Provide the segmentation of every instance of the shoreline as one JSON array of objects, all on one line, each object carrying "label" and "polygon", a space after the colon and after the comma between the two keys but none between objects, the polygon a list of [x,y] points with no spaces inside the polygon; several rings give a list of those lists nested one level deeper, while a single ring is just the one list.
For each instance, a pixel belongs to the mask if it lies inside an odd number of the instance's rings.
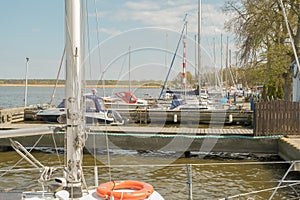
[{"label": "shoreline", "polygon": [[[125,88],[129,86],[127,85],[107,85],[103,86],[95,85],[87,85],[87,87],[92,88]],[[55,87],[55,85],[53,84],[29,84],[26,86],[31,87]],[[25,85],[23,84],[0,84],[0,87],[25,87]],[[132,87],[137,88],[161,88],[161,86],[155,86],[137,85],[132,85]],[[63,84],[58,84],[57,87],[61,88],[66,86]]]}]

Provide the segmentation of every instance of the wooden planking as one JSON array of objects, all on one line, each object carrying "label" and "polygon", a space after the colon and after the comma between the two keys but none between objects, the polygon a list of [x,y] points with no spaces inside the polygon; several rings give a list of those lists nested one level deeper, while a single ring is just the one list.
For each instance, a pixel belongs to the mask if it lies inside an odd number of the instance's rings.
[{"label": "wooden planking", "polygon": [[[133,109],[131,110],[121,109],[117,111],[123,116],[129,118],[132,123],[148,124],[151,123],[173,123],[177,124],[182,123],[191,123],[195,124],[208,123],[206,124],[212,123],[233,123],[248,124],[252,124],[253,118],[253,111],[245,110],[166,110],[144,109]],[[229,115],[231,115],[233,120],[232,122],[229,121]]]},{"label": "wooden planking", "polygon": [[[237,129],[209,128],[205,128],[183,127],[162,127],[154,126],[156,127],[144,126],[120,126],[103,125],[99,126],[90,126],[88,127],[90,131],[95,132],[99,131],[99,132],[122,133],[139,133],[154,134],[158,133],[165,134],[175,134],[196,135],[207,135],[211,134],[216,135],[253,135],[253,129]],[[4,125],[4,124],[0,125],[0,129],[6,129],[4,130],[13,129],[25,129],[43,127],[41,128],[46,129],[49,127],[60,127],[63,125],[53,124],[48,124],[28,123],[30,124],[23,123],[19,124],[8,124]]]},{"label": "wooden planking", "polygon": [[212,134],[217,135],[253,135],[253,130],[251,129],[224,129],[218,128],[220,129],[214,128],[199,128],[177,127],[143,127],[121,126],[92,126],[91,125],[90,130],[94,132],[101,131],[105,132],[105,131],[109,132],[118,133],[146,133],[153,134],[157,133],[166,134],[173,134],[200,135]]}]

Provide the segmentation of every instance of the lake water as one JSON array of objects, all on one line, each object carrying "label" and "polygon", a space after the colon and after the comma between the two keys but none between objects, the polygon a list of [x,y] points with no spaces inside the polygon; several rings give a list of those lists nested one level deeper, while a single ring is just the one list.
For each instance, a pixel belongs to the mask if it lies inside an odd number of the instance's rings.
[{"label": "lake water", "polygon": [[[98,170],[98,179],[100,183],[106,182],[110,180],[110,175],[112,180],[129,179],[144,181],[153,185],[158,192],[164,196],[166,200],[171,199],[188,199],[188,188],[187,165],[191,166],[190,170],[190,174],[192,181],[192,191],[194,200],[205,199],[218,199],[259,190],[263,190],[275,187],[288,169],[289,164],[283,163],[277,163],[278,157],[273,158],[265,157],[258,159],[250,154],[237,155],[233,154],[228,155],[222,154],[214,156],[199,156],[198,152],[194,152],[194,157],[190,158],[184,158],[174,152],[141,152],[121,150],[115,151],[111,151],[109,156],[110,169],[108,163],[108,157],[106,152],[99,152],[89,149],[84,158],[84,174],[88,185],[93,185],[94,181],[94,165],[96,164],[100,166]],[[25,161],[19,162],[21,158],[17,153],[13,151],[7,152],[0,152],[0,191],[15,191],[35,189],[42,190],[38,180],[40,173]],[[24,87],[0,87],[0,108],[24,106]],[[56,166],[61,165],[64,161],[63,153],[57,154],[49,148],[37,151],[33,151],[33,155],[45,166]],[[28,87],[28,104],[36,104],[49,103],[53,88],[41,87]],[[299,199],[298,191],[299,187],[295,186],[291,186],[279,190],[274,199]],[[232,199],[268,199],[273,190],[234,198]],[[146,94],[156,97],[159,95],[160,89],[136,89],[134,93],[138,97],[142,97]],[[60,102],[64,95],[64,89],[58,87],[54,102],[55,105]],[[290,173],[287,179],[300,180],[299,173]],[[62,176],[62,170],[57,170],[53,177]],[[107,89],[106,94],[110,95],[118,89]],[[8,169],[14,169],[10,173],[4,172]],[[24,172],[16,169],[30,169]],[[266,158],[273,162],[265,162]],[[101,94],[101,88],[97,91]]]},{"label": "lake water", "polygon": [[[22,107],[24,106],[25,92],[25,87],[16,87],[2,86],[0,89],[0,108]],[[28,105],[44,104],[50,102],[54,87],[28,87],[27,94],[27,99]],[[150,96],[158,99],[161,89],[159,88],[131,88],[134,95],[140,98],[145,98],[143,97]],[[100,96],[114,96],[114,92],[124,91],[128,91],[128,88],[105,88],[104,90],[101,88],[97,88],[98,94]],[[53,104],[56,105],[60,103],[64,97],[64,92],[65,88],[58,87],[56,90],[53,101]],[[86,91],[87,93],[91,91],[92,88],[87,88]]]},{"label": "lake water", "polygon": [[[112,167],[108,171],[108,165],[100,161],[107,160],[107,156],[103,153],[98,154],[96,158],[90,154],[85,154],[84,161],[84,172],[86,181],[89,186],[94,185],[94,170],[93,166],[95,163],[100,166],[98,170],[98,177],[99,183],[110,181],[109,173],[112,180],[138,180],[147,182],[153,185],[156,190],[167,199],[188,199],[189,190],[187,184],[188,181],[186,164],[191,165],[190,172],[192,183],[192,187],[193,199],[218,199],[228,197],[239,194],[262,190],[275,187],[290,165],[286,164],[260,162],[255,164],[250,164],[254,162],[251,158],[245,159],[214,159],[186,158],[179,158],[174,161],[171,154],[161,154],[129,152],[123,152],[110,154],[110,160]],[[9,169],[13,166],[20,160],[20,156],[14,152],[0,152],[0,175],[1,179],[0,186],[0,191],[8,188],[12,191],[28,190],[32,189],[41,190],[41,186],[38,181],[40,173],[25,161],[20,162],[13,172],[5,174],[3,170]],[[37,151],[32,154],[46,166],[57,166],[64,162],[62,154],[49,153]],[[300,199],[296,192],[300,187],[287,187],[278,191],[274,199]],[[263,200],[269,198],[273,190],[232,199],[259,199]],[[288,178],[299,180],[299,174],[292,174]],[[62,170],[58,170],[53,177],[62,177]],[[28,171],[18,171],[19,167],[32,169]]]}]

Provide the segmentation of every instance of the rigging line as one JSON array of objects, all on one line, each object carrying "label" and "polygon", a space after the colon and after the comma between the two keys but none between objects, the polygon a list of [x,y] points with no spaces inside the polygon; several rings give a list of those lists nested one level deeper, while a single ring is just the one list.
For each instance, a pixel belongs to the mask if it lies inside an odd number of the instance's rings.
[{"label": "rigging line", "polygon": [[[2,177],[11,171],[23,161],[24,159],[22,156],[21,159],[14,164],[16,165],[14,165],[7,170],[2,174],[0,175],[0,179]],[[37,141],[29,151],[29,153],[34,149],[41,139],[42,139],[43,135],[41,135],[39,139]]]},{"label": "rigging line", "polygon": [[[10,170],[8,169],[1,169],[0,172],[5,172],[7,171],[12,173],[27,172],[39,171],[40,173],[40,168],[36,169],[38,168],[31,168],[25,167],[27,168],[19,168]],[[63,171],[64,167],[60,165],[61,166],[53,166],[53,168],[60,169],[62,169]]]},{"label": "rigging line", "polygon": [[[94,3],[96,17],[97,35],[96,33],[97,37],[97,41],[98,55],[100,70],[100,75],[102,72],[101,56],[100,44],[100,38],[99,34],[100,32],[99,25],[99,21],[98,12],[96,4],[96,0],[93,1]],[[105,92],[103,89],[103,96],[105,96]],[[103,79],[102,82],[104,81]]]},{"label": "rigging line", "polygon": [[[96,17],[97,27],[97,43],[98,53],[100,69],[100,74],[102,74],[101,56],[100,46],[99,32],[100,34],[99,26],[98,11],[96,5],[96,0],[94,0],[94,4]],[[108,139],[107,130],[105,131],[106,135],[106,140],[107,156],[108,165],[109,167],[110,165],[110,159],[109,148]],[[103,97],[105,97],[105,90],[104,83],[105,83],[103,79],[101,78],[102,83]],[[111,182],[111,171],[110,166],[109,168],[109,178]],[[105,116],[105,127],[107,127],[107,121]]]},{"label": "rigging line", "polygon": [[[122,64],[121,70],[119,71],[118,80],[120,80],[122,74],[125,64],[126,60],[127,62],[127,57],[128,56],[124,55],[125,56]],[[128,54],[129,54],[129,53],[128,52]]]},{"label": "rigging line", "polygon": [[16,152],[29,163],[33,166],[38,169],[43,168],[45,167],[40,163],[37,161],[36,160],[36,159],[32,157],[32,155],[28,153],[24,147],[18,142],[16,141],[12,141],[14,140],[10,139],[11,145]]},{"label": "rigging line", "polygon": [[[81,124],[78,136],[80,145],[80,148],[84,149],[84,144],[86,143],[87,139],[86,129],[84,128],[86,124],[86,118],[85,120],[86,110],[86,102],[84,97],[86,86],[86,66],[85,61],[81,61],[81,72],[82,70],[81,79],[82,84],[80,94],[80,111],[79,109],[80,114],[80,118]],[[81,18],[83,22],[82,29],[83,30],[82,35],[83,33],[81,45],[83,46],[82,57],[86,58],[86,26],[87,26],[85,18],[87,18],[87,14],[86,10],[87,4],[86,0],[81,0],[82,2]],[[81,176],[82,183],[86,190],[88,191],[88,190],[85,178],[84,173],[81,165],[80,170],[82,171]]]},{"label": "rigging line", "polygon": [[52,96],[51,94],[51,99],[49,104],[51,105],[54,99],[55,93],[56,93],[56,89],[58,84],[59,78],[61,72],[62,64],[63,66],[63,62],[65,55],[66,49],[64,46],[63,54],[61,58],[60,65],[57,75],[56,79],[55,86],[53,89]]},{"label": "rigging line", "polygon": [[[184,23],[181,33],[179,40],[177,44],[177,46],[171,62],[171,64],[168,71],[166,78],[163,85],[158,99],[161,99],[161,97],[164,91],[165,87],[166,84],[172,68],[173,66],[173,64],[175,60],[177,52],[179,48],[179,46],[181,42],[181,40],[183,36],[186,25],[186,23]],[[187,14],[186,13],[184,20],[185,20]]]},{"label": "rigging line", "polygon": [[299,72],[300,70],[300,66],[297,53],[296,50],[294,42],[291,31],[289,25],[289,23],[287,17],[286,11],[282,0],[278,0],[280,1],[280,5],[282,8],[284,19],[285,19],[286,27],[288,31],[289,36],[291,45],[293,50],[294,55],[296,64],[297,64],[298,70]]},{"label": "rigging line", "polygon": [[54,132],[50,135],[52,135],[52,139],[54,144],[55,151],[60,165],[62,164],[62,162],[59,155],[58,150],[58,149],[54,135],[55,132],[53,131]]},{"label": "rigging line", "polygon": [[[111,166],[110,155],[109,150],[108,137],[107,130],[105,131],[106,135],[105,133],[106,144],[107,156],[107,161],[108,163],[107,162],[108,167],[109,181],[112,181]],[[105,121],[105,127],[107,127],[106,120]]]},{"label": "rigging line", "polygon": [[[81,54],[82,58],[86,58],[86,28],[87,24],[85,18],[87,18],[86,7],[86,0],[81,0],[82,4],[81,9],[81,15],[80,17],[82,22],[81,27],[81,41],[82,49]],[[83,96],[84,92],[85,94],[86,82],[86,67],[85,60],[81,59],[80,62],[81,60],[80,66],[82,83],[81,92],[82,93],[81,97],[82,102],[84,103]],[[83,103],[83,108],[85,111],[84,107],[85,103],[84,105]]]},{"label": "rigging line", "polygon": [[[91,57],[90,53],[91,53],[90,36],[89,22],[89,18],[87,14],[86,18],[87,28],[87,35],[88,51],[88,56],[89,68],[89,72],[90,80],[92,80],[92,68],[91,61]],[[88,13],[88,1],[86,0],[86,13]]]}]

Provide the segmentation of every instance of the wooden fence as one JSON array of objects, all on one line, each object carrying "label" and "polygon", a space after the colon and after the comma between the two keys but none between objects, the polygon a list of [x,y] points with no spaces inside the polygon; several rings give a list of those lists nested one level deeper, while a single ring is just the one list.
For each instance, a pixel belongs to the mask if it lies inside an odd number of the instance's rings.
[{"label": "wooden fence", "polygon": [[255,104],[254,119],[254,135],[257,136],[283,135],[300,135],[300,102],[289,102],[280,100],[280,101],[261,102]]}]

